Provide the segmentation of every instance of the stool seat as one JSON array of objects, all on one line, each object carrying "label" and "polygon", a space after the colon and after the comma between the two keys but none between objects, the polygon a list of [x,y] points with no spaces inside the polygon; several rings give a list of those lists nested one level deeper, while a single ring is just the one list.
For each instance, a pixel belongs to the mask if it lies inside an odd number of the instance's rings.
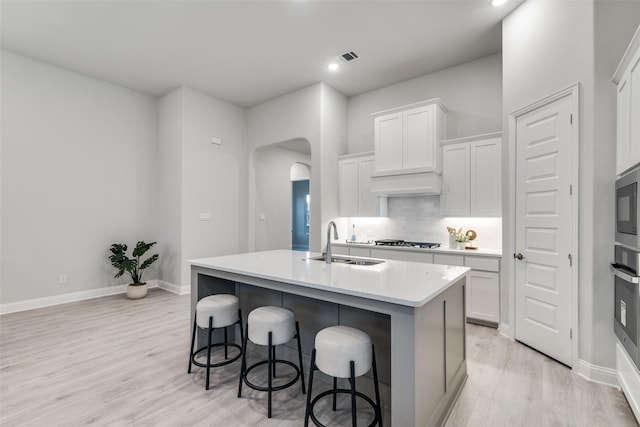
[{"label": "stool seat", "polygon": [[272,345],[281,345],[291,340],[296,334],[295,315],[293,311],[287,308],[274,306],[265,306],[257,308],[250,312],[248,319],[248,337],[253,343],[264,346],[269,345],[269,332],[272,332]]},{"label": "stool seat", "polygon": [[212,328],[220,328],[228,326],[238,322],[239,299],[235,295],[225,294],[218,294],[209,296],[199,300],[196,306],[196,322],[199,328],[209,328],[209,318],[213,317]]},{"label": "stool seat", "polygon": [[315,339],[316,359],[315,363],[318,369],[328,375],[339,378],[348,378],[351,376],[350,367],[350,361],[353,361],[355,365],[355,377],[362,376],[370,370],[372,365],[372,341],[368,334],[360,330],[345,326],[332,326],[324,329],[318,332]]}]

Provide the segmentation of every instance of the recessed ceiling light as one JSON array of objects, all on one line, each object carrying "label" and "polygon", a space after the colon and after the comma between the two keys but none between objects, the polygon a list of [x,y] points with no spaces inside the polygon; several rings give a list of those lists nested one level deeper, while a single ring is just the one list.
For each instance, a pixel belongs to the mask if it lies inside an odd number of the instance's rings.
[{"label": "recessed ceiling light", "polygon": [[492,6],[500,6],[506,3],[509,0],[492,0],[491,3]]},{"label": "recessed ceiling light", "polygon": [[328,66],[329,70],[334,71],[338,70],[339,68],[339,64],[337,63],[330,63]]}]

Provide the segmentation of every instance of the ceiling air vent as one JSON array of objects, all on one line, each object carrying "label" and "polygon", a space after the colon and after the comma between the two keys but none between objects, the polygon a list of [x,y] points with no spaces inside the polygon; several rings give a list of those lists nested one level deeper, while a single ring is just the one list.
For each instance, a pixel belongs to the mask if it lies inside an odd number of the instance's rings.
[{"label": "ceiling air vent", "polygon": [[359,55],[357,54],[353,51],[348,51],[344,53],[340,55],[340,56],[344,62],[352,62],[359,58]]}]

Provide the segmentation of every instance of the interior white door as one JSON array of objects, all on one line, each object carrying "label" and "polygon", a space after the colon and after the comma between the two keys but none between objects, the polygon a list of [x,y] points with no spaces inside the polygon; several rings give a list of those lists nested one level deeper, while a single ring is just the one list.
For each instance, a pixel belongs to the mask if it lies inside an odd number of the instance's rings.
[{"label": "interior white door", "polygon": [[571,220],[573,215],[570,189],[573,174],[572,167],[572,96],[569,95],[520,116],[516,120],[516,238],[515,247],[518,254],[515,260],[516,294],[516,339],[567,365],[572,366],[571,320],[572,316],[572,272],[569,256],[572,252],[573,234]]}]

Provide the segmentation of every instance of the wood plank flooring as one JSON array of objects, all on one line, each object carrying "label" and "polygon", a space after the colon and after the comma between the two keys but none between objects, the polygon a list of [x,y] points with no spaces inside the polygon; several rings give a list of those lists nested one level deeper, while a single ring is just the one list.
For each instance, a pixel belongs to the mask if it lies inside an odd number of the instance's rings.
[{"label": "wood plank flooring", "polygon": [[[298,385],[274,394],[273,419],[266,419],[266,394],[244,388],[242,399],[236,398],[239,363],[212,370],[211,390],[204,390],[204,369],[195,367],[191,375],[187,374],[189,335],[189,296],[178,296],[159,289],[151,289],[147,298],[133,301],[119,295],[0,316],[0,426],[77,426],[88,425],[111,426],[299,426],[303,424],[304,398]],[[479,326],[468,325],[469,378],[446,426],[637,426],[622,392],[611,388],[591,383],[576,376],[567,368],[524,346],[501,337],[495,330]],[[342,409],[334,413],[319,406],[318,412],[323,414],[321,420],[329,425],[350,425],[348,402],[341,402]],[[318,380],[314,385],[314,394],[329,386]],[[361,426],[370,414],[363,410]],[[386,409],[384,418],[388,427],[390,416]],[[257,350],[249,354],[255,359],[259,355]]]}]

